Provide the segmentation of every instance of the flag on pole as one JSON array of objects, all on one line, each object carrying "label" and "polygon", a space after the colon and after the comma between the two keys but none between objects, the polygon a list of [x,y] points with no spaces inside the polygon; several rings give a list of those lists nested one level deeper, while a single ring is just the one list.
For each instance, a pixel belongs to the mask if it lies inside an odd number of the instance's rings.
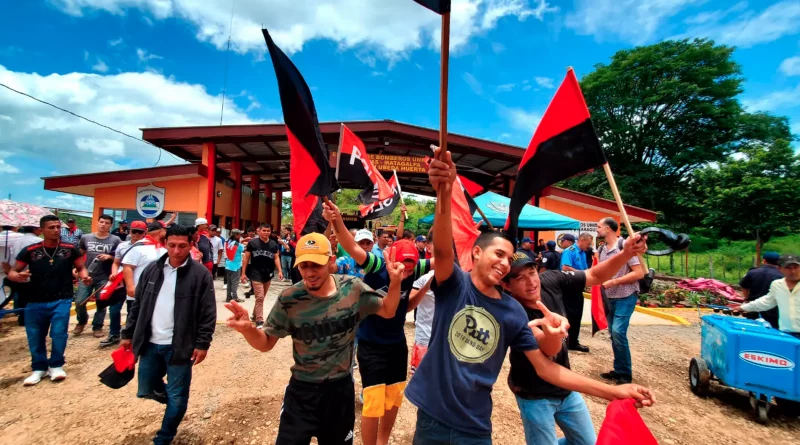
[{"label": "flag on pole", "polygon": [[359,207],[362,218],[366,220],[370,220],[390,215],[394,210],[400,201],[401,190],[396,175],[394,175],[389,179],[388,184],[393,193],[390,198],[381,200],[377,198],[378,192],[377,185],[370,185],[367,190],[362,191],[359,197],[363,195],[369,194],[369,190],[375,199],[371,199],[370,202]]},{"label": "flag on pole", "polygon": [[451,0],[413,0],[417,3],[439,14],[449,13],[451,10]]},{"label": "flag on pole", "polygon": [[495,176],[476,168],[467,166],[462,166],[458,168],[458,177],[463,187],[468,204],[472,215],[478,210],[478,206],[473,198],[488,190],[495,177]]},{"label": "flag on pole", "polygon": [[519,215],[525,204],[546,187],[580,173],[605,164],[606,160],[592,123],[591,118],[574,71],[569,69],[566,76],[548,107],[521,161],[510,201],[509,215],[504,229],[512,236],[516,236]]},{"label": "flag on pole", "polygon": [[[591,305],[592,327],[592,337],[599,331],[607,329],[608,325],[606,315],[606,311],[605,302],[602,295],[601,285],[596,285],[591,287]],[[592,267],[597,266],[598,262],[598,258],[593,256]]]},{"label": "flag on pole", "polygon": [[451,196],[451,210],[452,230],[457,259],[460,266],[464,271],[471,271],[473,265],[472,258],[472,248],[480,233],[473,218],[474,210],[470,208],[468,194],[465,190],[460,177],[453,184]]},{"label": "flag on pole", "polygon": [[327,224],[322,217],[321,197],[328,196],[339,187],[333,170],[330,166],[328,149],[321,135],[316,110],[310,90],[300,72],[286,55],[276,46],[267,29],[262,29],[276,75],[288,141],[290,148],[290,185],[292,196],[292,209],[295,231],[301,235],[314,231],[324,231]]},{"label": "flag on pole", "polygon": [[342,125],[340,141],[340,150],[337,159],[336,179],[343,178],[348,182],[360,188],[365,187],[368,189],[375,188],[378,192],[378,200],[384,200],[393,196],[393,192],[387,181],[374,166],[369,158],[367,151],[362,141],[348,128],[344,125]]}]

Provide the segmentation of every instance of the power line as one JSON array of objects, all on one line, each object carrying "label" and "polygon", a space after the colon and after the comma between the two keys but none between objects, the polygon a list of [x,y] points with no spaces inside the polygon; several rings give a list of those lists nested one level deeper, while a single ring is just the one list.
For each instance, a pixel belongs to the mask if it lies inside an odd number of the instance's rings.
[{"label": "power line", "polygon": [[[163,149],[150,142],[131,135],[93,120],[43,100],[21,91],[15,89],[5,84],[0,83],[1,86],[15,93],[19,94],[56,109],[74,116],[78,118],[107,129],[134,140],[148,144],[158,149],[158,158],[153,167],[157,166],[160,161]],[[175,156],[171,153],[167,152],[177,160],[182,161],[186,161]]]},{"label": "power line", "polygon": [[231,0],[232,7],[231,8],[231,15],[229,29],[229,35],[228,39],[226,52],[225,56],[224,77],[222,97],[221,111],[220,120],[220,126],[222,125],[224,112],[224,106],[226,94],[228,71],[229,55],[231,42],[232,30],[232,26],[234,15],[235,0]]}]

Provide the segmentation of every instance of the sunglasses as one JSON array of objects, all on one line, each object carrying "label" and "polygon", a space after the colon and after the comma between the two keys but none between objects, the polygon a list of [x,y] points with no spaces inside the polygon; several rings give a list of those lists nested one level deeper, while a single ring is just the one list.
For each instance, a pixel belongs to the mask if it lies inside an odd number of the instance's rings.
[{"label": "sunglasses", "polygon": [[135,234],[143,234],[146,232],[143,230],[134,230],[136,229],[130,231],[132,232],[130,233]]}]

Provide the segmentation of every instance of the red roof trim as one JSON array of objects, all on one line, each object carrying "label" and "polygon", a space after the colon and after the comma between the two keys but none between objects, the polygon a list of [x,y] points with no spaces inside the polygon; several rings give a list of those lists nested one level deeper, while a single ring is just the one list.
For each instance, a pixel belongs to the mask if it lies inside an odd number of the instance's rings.
[{"label": "red roof trim", "polygon": [[[618,212],[618,207],[615,201],[610,200],[583,193],[557,187],[550,186],[543,190],[541,196],[543,197],[552,196],[578,202],[589,205],[606,209],[611,211]],[[657,217],[657,213],[653,211],[629,205],[624,205],[625,209],[628,215],[650,221],[655,222]]]},{"label": "red roof trim", "polygon": [[166,177],[192,175],[202,176],[204,166],[200,164],[186,164],[180,165],[159,167],[129,170],[82,174],[62,176],[44,177],[44,190],[50,190],[99,184],[135,181],[152,181],[159,177]]}]

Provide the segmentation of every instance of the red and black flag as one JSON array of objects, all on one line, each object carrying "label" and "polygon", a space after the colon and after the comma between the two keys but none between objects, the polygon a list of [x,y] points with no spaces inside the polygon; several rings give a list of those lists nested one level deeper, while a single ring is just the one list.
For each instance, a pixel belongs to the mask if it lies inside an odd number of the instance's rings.
[{"label": "red and black flag", "polygon": [[[602,330],[608,329],[608,324],[606,316],[608,310],[606,307],[606,301],[602,295],[601,285],[596,285],[591,287],[591,305],[592,327],[592,337],[598,332]],[[598,262],[597,257],[594,257],[592,267],[597,266]]]},{"label": "red and black flag", "polygon": [[453,185],[451,196],[451,211],[452,231],[457,260],[461,268],[465,271],[471,271],[473,265],[472,256],[472,248],[480,233],[473,218],[474,213],[477,207],[462,182],[462,178],[459,174],[459,176]]},{"label": "red and black flag", "polygon": [[[337,158],[336,178],[342,184],[346,183],[354,188],[365,188],[365,192],[371,197],[373,189],[377,191],[377,196],[375,200],[384,200],[392,197],[393,192],[388,182],[374,166],[370,160],[366,149],[362,141],[342,123],[339,150]],[[361,201],[365,205],[371,202]]]},{"label": "red and black flag", "polygon": [[361,200],[363,195],[370,194],[370,199],[359,207],[361,215],[364,220],[370,220],[390,215],[394,210],[400,200],[401,192],[400,186],[395,174],[387,182],[393,194],[388,199],[378,199],[378,194],[377,185],[371,185],[358,196]]},{"label": "red and black flag", "polygon": [[475,197],[487,191],[494,180],[495,176],[476,168],[468,166],[460,166],[458,169],[458,175],[464,190],[465,194],[472,215],[479,209],[477,204],[474,200]]},{"label": "red and black flag", "polygon": [[574,71],[569,69],[565,78],[548,107],[521,161],[510,201],[508,218],[505,229],[512,236],[516,236],[518,218],[525,204],[546,187],[583,172],[605,164],[606,160],[592,123],[591,118]]},{"label": "red and black flag", "polygon": [[451,10],[451,0],[413,0],[417,3],[439,14],[449,13]]},{"label": "red and black flag", "polygon": [[328,149],[321,136],[317,114],[311,93],[300,72],[286,55],[274,43],[267,30],[263,29],[263,33],[276,74],[286,130],[290,149],[290,184],[292,196],[292,211],[294,218],[294,226],[296,233],[323,232],[327,224],[321,214],[321,197],[328,196],[339,188],[333,170],[330,166]]}]

